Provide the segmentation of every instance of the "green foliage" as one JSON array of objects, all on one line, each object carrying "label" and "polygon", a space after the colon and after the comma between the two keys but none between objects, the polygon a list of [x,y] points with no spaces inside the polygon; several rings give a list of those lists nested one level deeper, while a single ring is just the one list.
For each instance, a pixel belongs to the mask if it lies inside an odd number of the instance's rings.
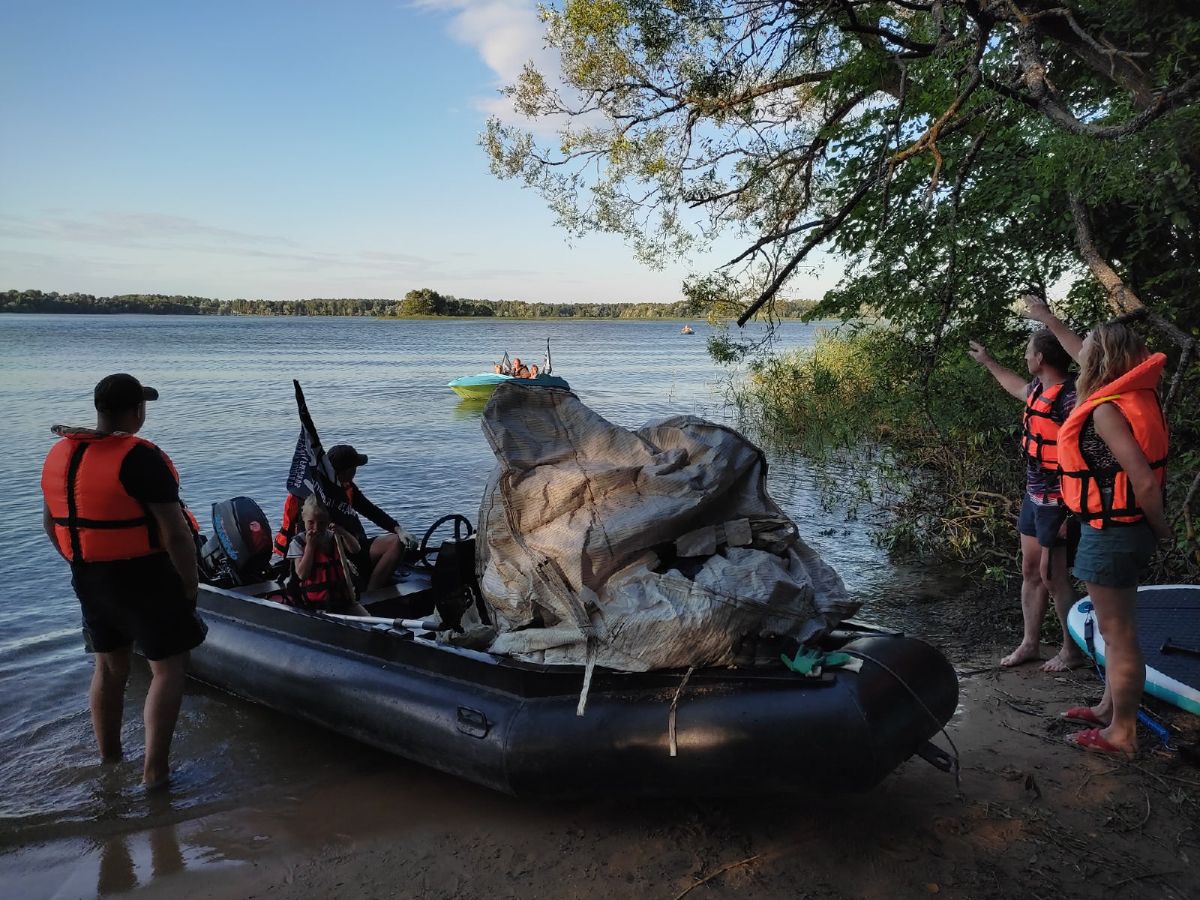
[{"label": "green foliage", "polygon": [[[758,359],[736,397],[746,423],[766,442],[800,452],[824,474],[826,490],[888,510],[878,538],[896,557],[959,562],[986,578],[1009,571],[1017,545],[1015,523],[1024,486],[1024,465],[1018,449],[1019,403],[1000,388],[986,371],[957,349],[949,350],[931,367],[922,347],[891,328],[845,328],[825,333],[811,350]],[[1193,480],[1189,476],[1168,478],[1168,508],[1176,510],[1177,540],[1175,548],[1156,559],[1155,582],[1192,582],[1200,578],[1200,536],[1183,500]],[[1173,472],[1200,472],[1200,422],[1194,399],[1172,428]],[[1026,332],[1016,330],[996,345],[995,357],[1015,371],[1022,371]],[[846,482],[846,471],[858,473],[853,485]],[[1200,382],[1194,370],[1189,379]]]},{"label": "green foliage", "polygon": [[812,247],[824,243],[851,263],[848,278],[813,312],[814,317],[876,315],[936,350],[953,326],[988,339],[1014,326],[1009,301],[1020,282],[1076,281],[1082,273],[1070,200],[1081,202],[1098,249],[1142,300],[1175,323],[1200,321],[1200,300],[1189,285],[1200,258],[1200,18],[1185,0],[1084,0],[1048,5],[1027,1],[987,4],[958,0],[932,4],[759,0],[564,0],[542,8],[547,43],[561,53],[565,85],[555,85],[531,68],[510,91],[526,114],[560,122],[558,138],[543,147],[530,131],[493,119],[483,140],[495,172],[539,190],[568,230],[620,233],[648,263],[686,252],[720,231],[746,236],[748,252],[720,270],[730,287],[698,296],[721,318],[782,295]]},{"label": "green foliage", "polygon": [[[996,386],[986,371],[973,363],[949,359],[926,379],[921,349],[891,330],[874,328],[824,334],[811,350],[760,360],[739,397],[749,423],[769,442],[799,450],[826,472],[826,488],[890,510],[879,539],[895,556],[966,563],[981,572],[1009,562],[1016,544],[1013,527],[1025,476],[1016,451],[1016,429],[1021,406]],[[859,475],[852,486],[845,481],[848,470]]]}]

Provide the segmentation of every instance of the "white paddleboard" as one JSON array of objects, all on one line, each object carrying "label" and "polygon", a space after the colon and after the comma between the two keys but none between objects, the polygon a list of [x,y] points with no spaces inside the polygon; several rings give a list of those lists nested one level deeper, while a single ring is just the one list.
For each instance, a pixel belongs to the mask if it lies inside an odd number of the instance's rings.
[{"label": "white paddleboard", "polygon": [[[1200,715],[1200,653],[1190,653],[1186,650],[1200,651],[1200,585],[1153,585],[1139,588],[1137,600],[1137,624],[1139,641],[1146,663],[1145,692],[1196,715]],[[1092,622],[1094,657],[1101,665],[1105,665],[1105,642],[1091,599],[1086,596],[1074,605],[1068,617],[1068,633],[1087,655],[1093,656],[1086,639],[1087,623]]]}]

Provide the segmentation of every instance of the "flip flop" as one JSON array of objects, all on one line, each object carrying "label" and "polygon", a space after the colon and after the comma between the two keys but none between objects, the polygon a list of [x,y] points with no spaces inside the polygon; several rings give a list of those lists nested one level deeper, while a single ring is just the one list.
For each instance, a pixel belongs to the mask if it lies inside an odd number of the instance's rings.
[{"label": "flip flop", "polygon": [[1071,708],[1059,714],[1059,718],[1065,721],[1093,726],[1106,727],[1109,723],[1103,720],[1092,712],[1091,708],[1086,706],[1080,706]]},{"label": "flip flop", "polygon": [[1065,740],[1069,744],[1086,751],[1110,755],[1119,756],[1127,760],[1132,760],[1136,754],[1128,752],[1103,738],[1098,727],[1077,732],[1067,736]]}]

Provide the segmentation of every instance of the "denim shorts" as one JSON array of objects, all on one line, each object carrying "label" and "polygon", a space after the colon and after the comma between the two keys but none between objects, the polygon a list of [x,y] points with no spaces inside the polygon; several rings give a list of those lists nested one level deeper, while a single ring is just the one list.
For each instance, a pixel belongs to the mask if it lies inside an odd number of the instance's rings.
[{"label": "denim shorts", "polygon": [[1097,585],[1118,588],[1137,587],[1141,575],[1153,557],[1157,544],[1152,529],[1144,521],[1129,526],[1112,526],[1100,529],[1086,525],[1082,527],[1074,564],[1073,573],[1078,580]]},{"label": "denim shorts", "polygon": [[1023,500],[1018,521],[1018,531],[1023,535],[1036,537],[1039,545],[1043,547],[1054,547],[1074,544],[1078,526],[1073,518],[1068,521],[1067,535],[1064,539],[1059,537],[1059,531],[1068,514],[1066,507],[1061,504],[1044,505],[1035,503],[1027,492]]}]

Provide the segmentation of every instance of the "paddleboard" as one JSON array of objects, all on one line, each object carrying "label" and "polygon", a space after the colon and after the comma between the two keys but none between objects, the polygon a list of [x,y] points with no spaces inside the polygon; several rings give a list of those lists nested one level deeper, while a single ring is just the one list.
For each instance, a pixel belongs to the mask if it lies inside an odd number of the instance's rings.
[{"label": "paddleboard", "polygon": [[[1139,588],[1137,598],[1137,627],[1140,646],[1146,662],[1145,692],[1192,713],[1200,716],[1200,655],[1183,652],[1161,652],[1165,641],[1177,647],[1200,650],[1200,585],[1152,585]],[[1105,665],[1105,642],[1090,598],[1086,597],[1076,603],[1069,613],[1067,627],[1072,639],[1091,657],[1085,635],[1086,622],[1092,620],[1095,658],[1101,665]]]}]

